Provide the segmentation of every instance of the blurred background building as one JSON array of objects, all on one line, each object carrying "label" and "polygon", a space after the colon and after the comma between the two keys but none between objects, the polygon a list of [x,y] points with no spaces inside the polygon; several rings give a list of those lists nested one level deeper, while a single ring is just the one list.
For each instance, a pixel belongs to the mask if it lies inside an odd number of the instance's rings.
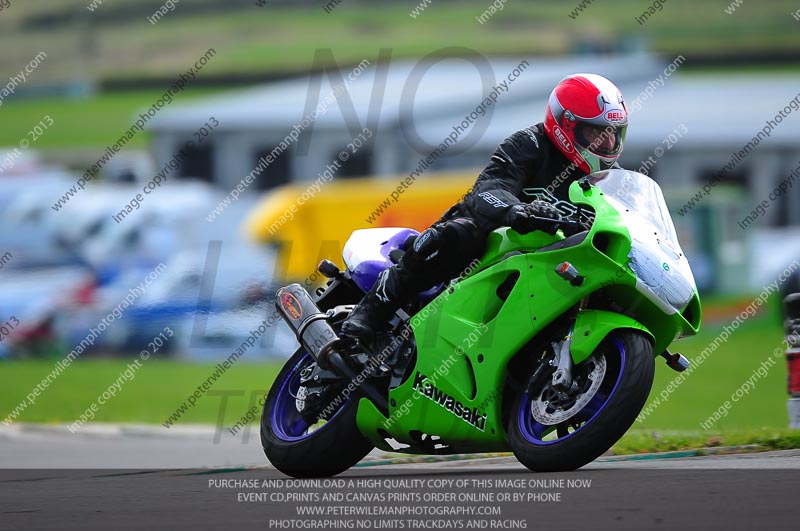
[{"label": "blurred background building", "polygon": [[[632,0],[578,10],[559,1],[511,2],[485,17],[489,2],[440,0],[416,13],[417,3],[345,1],[331,10],[315,1],[269,2],[264,8],[249,0],[184,2],[153,23],[148,18],[164,4],[160,0],[60,1],[17,3],[0,13],[0,117],[0,227],[0,321],[14,316],[21,323],[0,346],[0,356],[60,356],[161,263],[167,268],[93,349],[97,353],[137,351],[166,322],[177,328],[173,354],[205,359],[226,355],[268,314],[274,286],[286,277],[305,278],[322,255],[338,261],[345,238],[355,228],[392,225],[426,226],[465,192],[496,146],[511,133],[541,120],[552,85],[571,72],[597,72],[615,81],[629,102],[631,118],[622,166],[647,173],[662,185],[702,291],[732,297],[759,290],[800,254],[800,183],[774,194],[800,164],[800,120],[795,109],[733,165],[730,161],[798,94],[800,49],[793,2],[778,0],[759,7],[759,16],[728,16],[716,6],[673,0],[643,25],[634,18],[644,8]],[[496,102],[450,147],[419,173],[418,182],[397,202],[378,212],[383,201],[498,86]],[[281,330],[262,340],[249,356],[286,355],[292,340]],[[338,167],[330,183],[287,220],[286,211],[336,161]],[[110,148],[159,101],[159,107],[117,152]],[[100,166],[97,178],[67,193],[94,163]],[[708,195],[696,196],[726,165],[730,167]],[[348,147],[365,127],[371,131],[356,148]],[[305,127],[297,128],[311,112],[319,115]],[[280,258],[292,241],[292,259]],[[254,180],[231,195],[249,174]],[[270,153],[275,160],[255,171]]]}]

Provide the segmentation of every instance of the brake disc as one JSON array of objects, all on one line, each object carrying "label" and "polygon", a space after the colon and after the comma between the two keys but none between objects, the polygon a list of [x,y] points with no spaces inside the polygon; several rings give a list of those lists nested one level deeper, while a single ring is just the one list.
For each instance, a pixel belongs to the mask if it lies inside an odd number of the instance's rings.
[{"label": "brake disc", "polygon": [[[544,425],[554,425],[562,423],[575,415],[585,407],[595,395],[605,377],[607,366],[605,356],[596,354],[583,363],[593,363],[593,369],[580,378],[582,384],[576,393],[567,393],[554,388],[548,383],[537,398],[531,402],[531,414],[536,421]],[[587,380],[591,382],[590,387],[581,393],[580,389],[584,388]]]}]

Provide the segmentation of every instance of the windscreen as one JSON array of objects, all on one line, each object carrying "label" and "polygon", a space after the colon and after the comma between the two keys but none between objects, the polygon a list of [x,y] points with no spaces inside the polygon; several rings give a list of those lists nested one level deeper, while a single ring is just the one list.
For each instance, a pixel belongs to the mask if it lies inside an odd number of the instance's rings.
[{"label": "windscreen", "polygon": [[653,295],[674,311],[682,311],[696,291],[696,285],[688,262],[680,246],[674,226],[661,190],[657,183],[645,175],[625,170],[609,170],[592,174],[591,179],[603,192],[605,198],[617,211],[626,223],[632,239],[632,246],[630,254],[630,264],[641,284]]}]

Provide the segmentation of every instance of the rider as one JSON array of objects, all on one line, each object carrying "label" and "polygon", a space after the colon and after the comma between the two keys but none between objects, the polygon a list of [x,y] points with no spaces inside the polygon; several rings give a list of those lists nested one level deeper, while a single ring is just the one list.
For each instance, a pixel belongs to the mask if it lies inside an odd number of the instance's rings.
[{"label": "rider", "polygon": [[471,191],[429,228],[417,236],[398,264],[382,272],[374,285],[343,323],[342,333],[368,342],[384,327],[393,314],[416,294],[455,277],[473,260],[483,254],[489,232],[506,225],[523,234],[537,229],[555,231],[555,224],[542,222],[536,218],[560,219],[559,211],[554,204],[564,207],[570,183],[590,173],[614,167],[622,150],[628,122],[628,112],[620,91],[611,81],[597,74],[574,74],[560,81],[550,95],[544,122],[514,133],[495,150],[488,165],[479,175]]}]

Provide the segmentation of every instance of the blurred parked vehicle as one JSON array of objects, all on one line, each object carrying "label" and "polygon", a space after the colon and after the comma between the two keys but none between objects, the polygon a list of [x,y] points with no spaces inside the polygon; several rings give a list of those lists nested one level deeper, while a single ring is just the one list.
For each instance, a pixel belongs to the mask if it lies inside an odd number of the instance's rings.
[{"label": "blurred parked vehicle", "polygon": [[[204,343],[208,323],[219,323],[219,314],[235,310],[250,312],[253,306],[264,302],[271,277],[274,257],[270,251],[229,239],[221,242],[219,258],[215,260],[215,251],[207,246],[179,252],[165,260],[163,270],[151,284],[146,286],[143,293],[138,293],[134,302],[97,342],[97,347],[107,352],[126,353],[138,353],[168,325],[177,334],[160,353],[180,351],[181,355],[193,356],[193,345],[198,344],[205,350],[203,357],[212,357],[213,341]],[[60,329],[70,344],[80,343],[88,330],[114,310],[132,290],[136,290],[154,268],[128,266],[105,285],[98,289],[93,302],[61,316]],[[231,330],[237,326],[244,327],[231,333],[248,335],[247,320],[230,324]],[[218,357],[229,354],[224,348],[215,348]],[[191,333],[200,339],[200,343],[192,342]],[[259,298],[252,297],[254,291],[265,294]]]},{"label": "blurred parked vehicle", "polygon": [[[39,162],[38,158],[28,152],[24,152],[11,169],[0,173],[0,228],[0,251],[14,255],[14,261],[6,266],[10,268],[42,267],[79,264],[75,255],[59,245],[56,237],[55,228],[45,220],[54,212],[50,207],[55,201],[74,181],[74,176],[60,169],[46,167]],[[0,151],[0,161],[5,157],[4,152]]]},{"label": "blurred parked vehicle", "polygon": [[263,303],[258,305],[210,314],[202,330],[195,331],[196,323],[195,319],[188,317],[178,325],[176,344],[179,355],[198,361],[216,360],[230,355],[252,338],[252,346],[248,345],[242,359],[286,358],[288,353],[294,352],[299,346],[292,332],[281,319],[275,319],[262,335],[257,331],[265,320],[275,313],[274,305],[267,303]]},{"label": "blurred parked vehicle", "polygon": [[71,290],[76,290],[87,278],[86,270],[80,267],[62,267],[33,270],[3,270],[0,276],[0,318],[18,323],[0,343],[0,358],[12,356],[23,357],[28,356],[43,357],[63,356],[62,349],[55,347],[61,343],[54,322],[55,316],[67,306],[68,295]]}]

